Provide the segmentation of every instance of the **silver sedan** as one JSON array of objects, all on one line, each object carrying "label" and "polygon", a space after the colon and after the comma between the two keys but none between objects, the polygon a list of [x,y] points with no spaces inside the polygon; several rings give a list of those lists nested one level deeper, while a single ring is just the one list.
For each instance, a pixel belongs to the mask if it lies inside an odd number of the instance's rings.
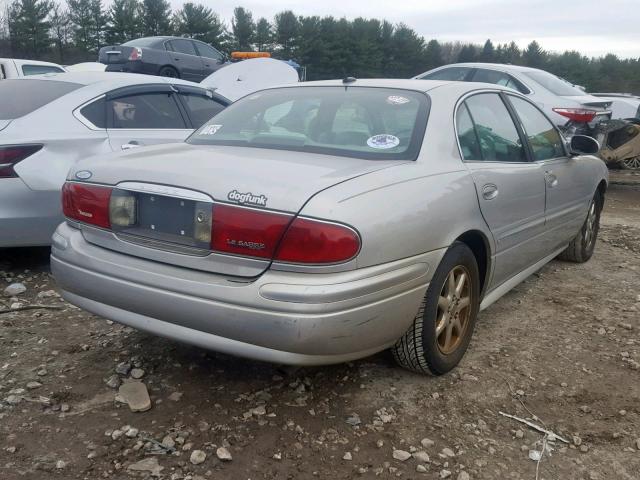
[{"label": "silver sedan", "polygon": [[421,373],[443,374],[458,364],[469,344],[478,313],[556,256],[576,262],[586,262],[593,254],[608,178],[604,163],[592,155],[599,145],[589,137],[575,136],[569,146],[539,108],[519,93],[493,85],[413,80],[359,80],[349,79],[262,90],[231,105],[184,142],[101,157],[71,171],[62,193],[66,219],[53,236],[52,270],[66,300],[91,312],[138,329],[213,350],[277,363],[310,365],[348,361],[390,348],[401,365]]}]

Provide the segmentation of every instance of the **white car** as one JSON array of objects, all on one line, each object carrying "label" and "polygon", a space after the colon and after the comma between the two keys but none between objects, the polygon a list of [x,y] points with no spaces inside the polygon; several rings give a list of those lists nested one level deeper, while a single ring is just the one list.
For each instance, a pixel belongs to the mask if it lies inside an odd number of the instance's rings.
[{"label": "white car", "polygon": [[65,72],[65,68],[54,63],[31,60],[12,59],[6,58],[0,58],[0,80],[20,78],[28,76],[45,74],[50,73],[61,73]]},{"label": "white car", "polygon": [[60,191],[70,167],[77,162],[98,154],[135,148],[140,146],[181,141],[230,103],[227,99],[191,82],[136,74],[87,72],[37,76],[0,81],[0,98],[11,98],[12,102],[0,102],[0,247],[49,245],[52,233],[61,220]]},{"label": "white car", "polygon": [[611,113],[608,109],[611,102],[586,93],[576,86],[548,72],[538,69],[515,65],[480,63],[459,63],[436,68],[413,78],[418,79],[477,82],[501,85],[511,88],[525,95],[542,109],[552,121],[562,129],[584,124],[592,124],[603,119],[611,117]]},{"label": "white car", "polygon": [[612,119],[628,119],[635,118],[640,119],[640,96],[635,96],[630,94],[610,93],[592,93],[592,95],[607,101],[611,102]]},{"label": "white car", "polygon": [[114,151],[127,150],[143,146],[184,141],[189,135],[236,99],[259,89],[298,81],[297,72],[285,63],[270,59],[255,59],[222,68],[199,84],[179,79],[136,74],[109,72],[87,72],[52,74],[0,82],[0,99],[9,98],[11,102],[0,102],[0,247],[49,245],[54,228],[63,220],[60,202],[60,191],[70,167],[81,160],[88,170],[93,156]]}]

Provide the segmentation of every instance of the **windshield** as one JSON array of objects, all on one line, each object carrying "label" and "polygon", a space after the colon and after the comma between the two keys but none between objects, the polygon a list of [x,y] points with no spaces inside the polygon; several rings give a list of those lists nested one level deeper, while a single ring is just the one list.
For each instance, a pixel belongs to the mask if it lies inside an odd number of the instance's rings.
[{"label": "windshield", "polygon": [[547,72],[541,71],[524,71],[523,74],[536,82],[554,94],[560,96],[581,96],[586,94],[582,91],[568,82],[557,77]]},{"label": "windshield", "polygon": [[384,88],[352,87],[341,87],[296,87],[267,90],[250,95],[231,105],[194,133],[187,141],[192,144],[231,145],[296,151],[370,159],[384,159],[415,160],[420,148],[426,125],[428,106],[427,96],[419,92]]},{"label": "windshield", "polygon": [[0,101],[0,120],[13,120],[22,117],[67,94],[82,87],[82,85],[68,82],[41,80],[14,79],[0,82],[0,99],[11,99],[11,101]]}]

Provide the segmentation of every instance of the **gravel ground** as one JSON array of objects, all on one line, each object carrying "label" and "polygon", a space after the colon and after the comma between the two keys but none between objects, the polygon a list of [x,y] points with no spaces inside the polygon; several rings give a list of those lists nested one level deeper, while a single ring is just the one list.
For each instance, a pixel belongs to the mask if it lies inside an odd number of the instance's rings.
[{"label": "gravel ground", "polygon": [[[12,298],[0,296],[0,479],[123,479],[127,478],[202,479],[412,478],[419,479],[640,479],[640,181],[612,186],[608,193],[600,239],[593,260],[581,265],[553,261],[481,314],[472,344],[460,367],[442,378],[422,377],[397,368],[387,353],[348,364],[319,368],[291,369],[224,356],[150,336],[85,313],[61,300],[48,273],[47,251],[34,249],[0,251],[0,292],[11,283],[22,282],[27,290]],[[137,412],[132,412],[118,386],[141,381],[151,397],[148,405],[143,395]],[[499,412],[523,418],[554,433],[546,435]],[[56,309],[6,310],[42,304]]]}]

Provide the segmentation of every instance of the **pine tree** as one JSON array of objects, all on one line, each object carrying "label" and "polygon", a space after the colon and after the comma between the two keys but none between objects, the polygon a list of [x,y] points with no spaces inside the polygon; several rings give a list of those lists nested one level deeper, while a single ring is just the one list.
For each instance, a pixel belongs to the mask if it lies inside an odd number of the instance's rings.
[{"label": "pine tree", "polygon": [[256,26],[253,20],[251,12],[247,11],[242,7],[236,7],[234,10],[234,15],[231,23],[234,40],[234,48],[243,51],[251,50],[251,45],[254,39],[255,35]]},{"label": "pine tree", "polygon": [[493,44],[490,39],[487,39],[480,54],[479,61],[489,63],[495,62],[495,49]]},{"label": "pine tree", "polygon": [[522,58],[521,52],[519,48],[516,43],[512,41],[504,50],[504,57],[502,60],[504,63],[516,65],[521,64]]},{"label": "pine tree", "polygon": [[74,44],[86,60],[94,44],[94,36],[95,28],[92,7],[92,0],[68,0],[69,17],[72,25],[72,35]]},{"label": "pine tree", "polygon": [[530,67],[537,68],[544,68],[546,62],[546,58],[547,54],[541,47],[538,42],[534,40],[528,45],[526,50],[523,53],[522,57],[525,65]]},{"label": "pine tree", "polygon": [[256,47],[257,51],[263,51],[269,49],[272,42],[273,36],[272,26],[266,18],[260,18],[256,24],[256,28],[254,40]]},{"label": "pine tree", "polygon": [[109,44],[120,44],[138,37],[141,35],[142,27],[141,6],[138,0],[114,0],[108,12],[108,24],[106,34],[106,42]]},{"label": "pine tree", "polygon": [[196,4],[189,2],[184,4],[182,9],[178,11],[174,14],[173,21],[175,31],[186,37],[197,39],[210,44],[220,50],[226,50],[228,35],[225,27],[218,15],[210,9],[201,4]]},{"label": "pine tree", "polygon": [[147,36],[151,36],[168,35],[172,33],[171,24],[171,7],[169,1],[165,0],[142,0],[141,12],[142,26],[142,35]]},{"label": "pine tree", "polygon": [[477,51],[475,46],[471,44],[467,44],[462,47],[458,55],[457,63],[471,62],[475,62],[477,59]]},{"label": "pine tree", "polygon": [[280,54],[283,59],[291,59],[294,53],[295,45],[300,26],[298,19],[292,11],[288,10],[276,14],[274,19],[275,37],[275,41],[281,50]]},{"label": "pine tree", "polygon": [[425,49],[424,58],[424,71],[432,69],[440,66],[444,64],[444,61],[442,57],[442,48],[440,44],[437,40],[434,39],[429,41]]},{"label": "pine tree", "polygon": [[52,5],[48,0],[15,0],[9,9],[9,27],[12,43],[13,50],[23,56],[29,58],[41,58],[49,49],[51,44],[51,40],[49,32],[51,24],[48,20],[49,15]]}]

